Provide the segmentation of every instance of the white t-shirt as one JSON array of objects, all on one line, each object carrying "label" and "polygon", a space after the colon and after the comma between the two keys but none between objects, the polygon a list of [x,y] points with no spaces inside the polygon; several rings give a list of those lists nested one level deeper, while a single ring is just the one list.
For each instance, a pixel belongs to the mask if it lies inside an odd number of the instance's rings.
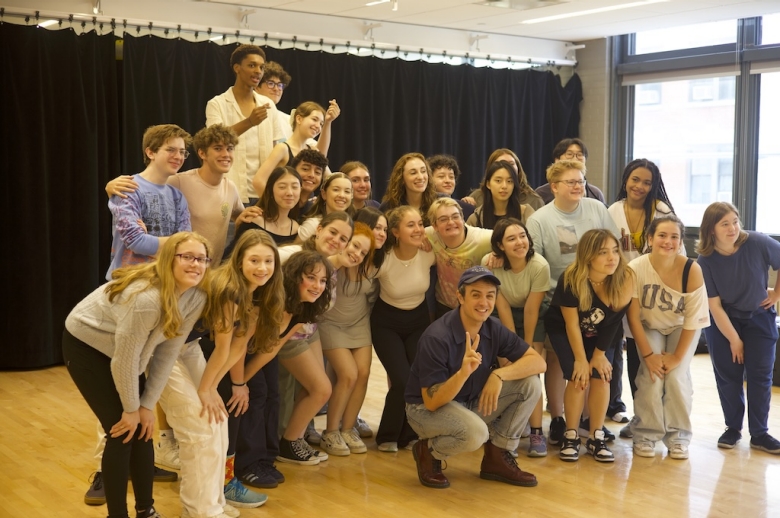
[{"label": "white t-shirt", "polygon": [[[500,292],[512,308],[523,308],[530,293],[535,292],[548,292],[550,280],[549,263],[539,254],[535,252],[522,272],[514,273],[510,270],[506,270],[502,267],[491,270],[501,283]],[[482,264],[485,267],[491,254],[487,254],[483,257]]]},{"label": "white t-shirt", "polygon": [[629,262],[629,266],[636,274],[637,279],[634,297],[638,299],[640,304],[640,316],[642,323],[645,328],[657,330],[666,336],[679,327],[689,330],[701,329],[710,326],[709,310],[706,289],[704,284],[694,291],[689,293],[681,293],[666,285],[652,266],[649,255],[644,255]]},{"label": "white t-shirt", "polygon": [[380,298],[386,303],[398,309],[405,310],[411,310],[417,308],[425,299],[425,295],[430,283],[430,269],[436,262],[436,258],[433,252],[425,252],[419,249],[414,258],[408,261],[402,261],[395,255],[395,250],[391,249],[386,255],[383,263],[379,269],[376,277],[380,285]]},{"label": "white t-shirt", "polygon": [[316,216],[311,218],[307,218],[300,226],[299,224],[298,235],[299,239],[304,242],[308,240],[312,236],[316,233],[316,228],[320,225],[322,218],[321,216]]}]

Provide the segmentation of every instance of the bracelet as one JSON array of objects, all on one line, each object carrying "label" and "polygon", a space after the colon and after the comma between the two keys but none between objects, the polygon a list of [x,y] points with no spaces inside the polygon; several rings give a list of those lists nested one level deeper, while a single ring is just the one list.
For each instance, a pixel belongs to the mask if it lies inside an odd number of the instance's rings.
[{"label": "bracelet", "polygon": [[246,382],[240,383],[236,383],[231,380],[232,385],[238,387],[247,385],[246,384]]},{"label": "bracelet", "polygon": [[644,356],[643,355],[643,359],[645,359],[654,354],[655,353],[651,351],[650,353]]},{"label": "bracelet", "polygon": [[499,375],[498,375],[496,371],[491,371],[491,375],[492,374],[499,378],[498,379],[502,382],[504,381],[502,377]]}]

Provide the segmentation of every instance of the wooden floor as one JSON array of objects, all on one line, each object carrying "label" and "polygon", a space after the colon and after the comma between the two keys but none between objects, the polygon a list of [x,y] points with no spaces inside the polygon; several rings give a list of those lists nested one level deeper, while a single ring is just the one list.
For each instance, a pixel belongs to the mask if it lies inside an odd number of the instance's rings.
[{"label": "wooden floor", "polygon": [[[368,454],[332,459],[317,467],[278,465],[288,479],[276,489],[267,490],[270,501],[259,509],[241,511],[243,517],[298,516],[433,517],[518,516],[634,517],[664,515],[678,517],[745,517],[780,516],[780,457],[749,449],[747,436],[731,451],[717,449],[716,441],[724,427],[708,356],[695,356],[692,371],[695,386],[694,407],[694,436],[688,462],[669,459],[665,451],[652,459],[632,457],[630,440],[617,439],[612,448],[617,458],[614,464],[600,464],[584,454],[578,463],[563,463],[554,454],[542,459],[530,459],[521,454],[519,466],[536,474],[540,482],[537,488],[520,488],[479,479],[480,451],[451,458],[446,473],[453,486],[446,490],[431,490],[419,485],[411,452],[403,450],[395,454],[379,453],[373,440],[368,440]],[[82,501],[94,466],[93,458],[95,419],[62,366],[35,371],[0,372],[0,517],[106,517],[106,507],[87,507]],[[368,398],[362,414],[375,430],[378,423],[386,386],[383,368],[375,357]],[[168,518],[179,516],[178,483],[155,484],[156,507]],[[780,436],[780,389],[774,388],[769,430]],[[609,422],[608,426],[617,434],[621,425]],[[324,417],[317,417],[318,428],[324,427]],[[527,439],[521,441],[521,450],[527,446]],[[550,417],[545,414],[545,431]]]}]

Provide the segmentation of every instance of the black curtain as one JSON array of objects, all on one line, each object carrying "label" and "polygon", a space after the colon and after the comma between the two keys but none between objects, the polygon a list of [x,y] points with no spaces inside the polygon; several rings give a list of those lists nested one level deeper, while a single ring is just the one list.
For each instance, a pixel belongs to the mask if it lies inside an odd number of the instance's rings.
[{"label": "black curtain", "polygon": [[[348,160],[363,160],[372,172],[375,197],[381,198],[394,163],[404,153],[418,151],[427,156],[444,152],[456,156],[463,172],[456,194],[465,195],[480,182],[488,155],[496,148],[507,147],[518,153],[533,187],[545,183],[544,174],[554,146],[561,138],[577,136],[582,88],[577,74],[563,87],[559,77],[550,72],[501,70],[439,64],[301,50],[264,47],[268,60],[279,62],[293,77],[278,107],[288,113],[303,101],[314,100],[326,107],[330,98],[338,101],[343,113],[333,126],[333,138],[328,158],[334,171]],[[228,89],[235,80],[228,59],[236,44],[221,46],[209,41],[197,43],[151,36],[124,38],[124,115],[126,119],[123,138],[127,151],[123,170],[128,175],[142,170],[141,137],[146,126],[172,121],[192,133],[204,126],[206,101]],[[196,158],[191,156],[184,168],[197,166]]]},{"label": "black curtain", "polygon": [[60,346],[64,320],[71,308],[100,282],[106,270],[111,240],[109,215],[103,185],[119,168],[119,116],[114,35],[100,36],[93,32],[78,36],[70,29],[52,31],[0,22],[0,168],[3,184],[2,224],[7,241],[3,254],[4,328],[0,368],[30,368],[56,364],[62,361]]},{"label": "black curtain", "polygon": [[[0,162],[4,180],[3,225],[11,243],[3,255],[6,300],[4,346],[0,369],[41,367],[61,362],[60,338],[66,313],[86,294],[103,282],[109,259],[111,228],[104,185],[118,174],[136,174],[144,169],[141,143],[144,130],[152,124],[175,123],[193,134],[204,126],[206,101],[232,87],[234,79],[228,58],[236,46],[154,37],[124,35],[122,61],[117,61],[114,35],[76,34],[70,29],[55,31],[0,23]],[[418,151],[427,156],[444,152],[456,156],[463,171],[457,194],[464,195],[480,181],[488,154],[497,147],[508,147],[518,154],[533,186],[542,184],[554,143],[561,139],[578,135],[581,82],[576,74],[564,87],[552,72],[500,70],[298,50],[265,48],[267,59],[281,63],[294,77],[279,106],[286,113],[303,101],[312,99],[326,106],[329,99],[338,99],[343,114],[334,124],[329,158],[334,171],[348,159],[365,161],[372,173],[376,199],[382,197],[394,162],[405,152]],[[197,159],[192,155],[183,169],[197,167]]]}]

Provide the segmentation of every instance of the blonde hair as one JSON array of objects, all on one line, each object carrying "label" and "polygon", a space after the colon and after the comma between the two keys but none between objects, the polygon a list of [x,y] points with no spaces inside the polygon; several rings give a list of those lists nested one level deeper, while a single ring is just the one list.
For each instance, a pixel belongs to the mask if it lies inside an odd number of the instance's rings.
[{"label": "blonde hair", "polygon": [[398,240],[391,230],[397,230],[407,213],[413,213],[422,218],[419,210],[409,205],[402,205],[391,210],[385,214],[388,226],[387,238],[385,248],[388,250],[395,247],[399,244]]},{"label": "blonde hair", "polygon": [[[740,215],[738,210],[733,204],[726,202],[713,202],[705,210],[699,230],[699,239],[696,244],[696,251],[699,255],[708,256],[712,254],[715,249],[715,241],[714,230],[718,222],[730,213],[734,213],[740,219]],[[742,245],[748,238],[748,234],[741,227],[741,219],[740,222],[740,232],[734,247]]]},{"label": "blonde hair", "polygon": [[551,184],[560,181],[561,176],[567,171],[572,169],[579,170],[584,176],[588,173],[584,163],[576,160],[560,160],[555,162],[548,167],[546,171],[546,180]]},{"label": "blonde hair", "polygon": [[[108,300],[112,302],[133,283],[137,281],[146,281],[147,287],[154,287],[159,290],[160,296],[161,313],[163,320],[163,332],[166,339],[178,336],[183,319],[178,306],[178,298],[176,294],[176,283],[173,273],[173,264],[176,258],[176,252],[180,244],[190,241],[200,242],[204,245],[207,257],[212,257],[212,247],[206,238],[194,232],[179,232],[169,237],[165,242],[159,252],[157,259],[151,262],[118,268],[112,272],[112,280],[105,286],[105,292],[108,296]],[[198,286],[208,287],[209,269],[207,268]]]},{"label": "blonde hair", "polygon": [[442,197],[435,200],[431,205],[427,213],[427,217],[431,225],[435,225],[437,211],[442,208],[455,207],[457,208],[462,219],[463,219],[463,211],[461,206],[453,199],[449,197]]},{"label": "blonde hair", "polygon": [[291,125],[293,130],[295,130],[297,126],[297,117],[301,116],[302,119],[305,118],[315,111],[320,111],[323,116],[323,121],[326,114],[326,110],[319,104],[313,101],[307,101],[300,104],[294,111],[291,115]]},{"label": "blonde hair", "polygon": [[192,143],[192,138],[189,133],[177,125],[171,124],[163,124],[148,127],[145,131],[142,140],[142,149],[145,165],[149,165],[151,160],[146,153],[146,149],[149,149],[156,154],[162,146],[170,139],[179,138],[183,139],[185,148],[189,148]]},{"label": "blonde hair", "polygon": [[[564,273],[564,288],[570,288],[573,294],[579,301],[578,309],[582,311],[588,310],[592,304],[592,295],[589,278],[590,263],[595,258],[606,241],[611,239],[619,248],[620,244],[617,238],[608,229],[593,229],[586,232],[580,240],[577,246],[575,261],[567,267]],[[604,284],[607,299],[602,302],[611,307],[617,307],[623,298],[623,290],[626,282],[633,279],[634,273],[628,266],[623,254],[619,252],[619,263],[614,273],[606,277]]]}]

